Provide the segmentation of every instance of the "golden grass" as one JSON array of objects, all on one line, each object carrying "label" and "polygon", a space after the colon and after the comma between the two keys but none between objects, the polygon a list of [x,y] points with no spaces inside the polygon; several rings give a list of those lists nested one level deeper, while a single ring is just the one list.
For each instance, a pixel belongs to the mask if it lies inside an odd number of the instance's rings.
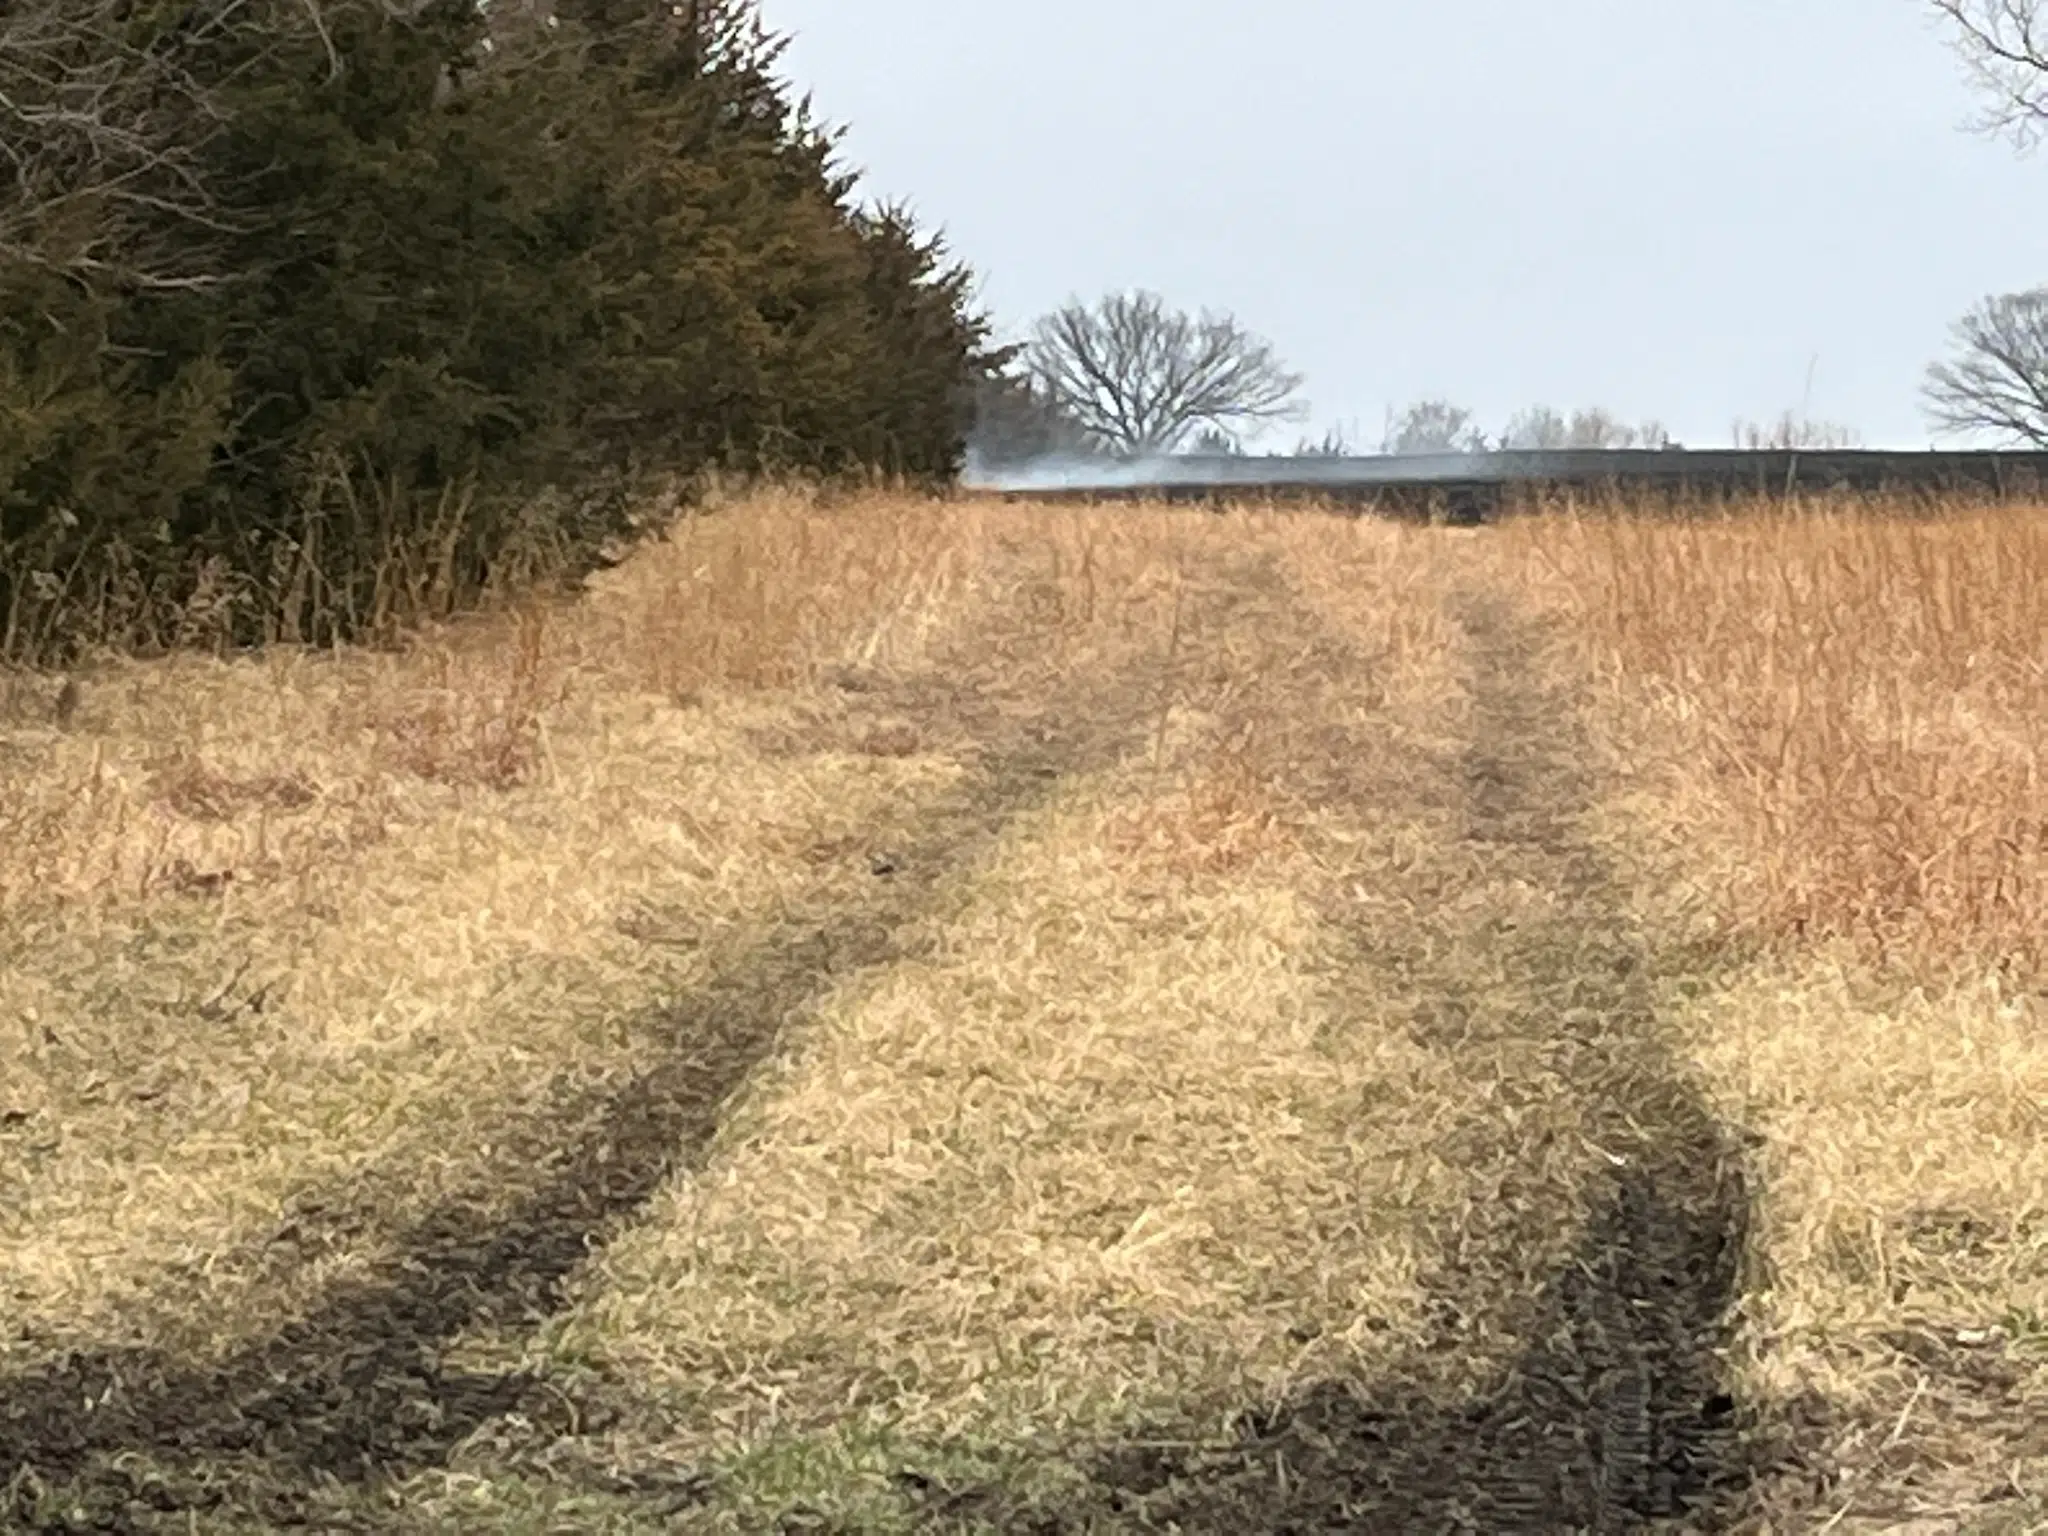
[{"label": "golden grass", "polygon": [[[839,989],[806,1024],[796,1048],[754,1084],[723,1130],[711,1175],[681,1181],[590,1274],[585,1306],[564,1320],[552,1344],[567,1357],[598,1361],[657,1396],[678,1459],[739,1459],[778,1439],[837,1446],[877,1437],[1073,1446],[1141,1429],[1199,1437],[1224,1434],[1233,1415],[1309,1381],[1371,1373],[1415,1337],[1420,1272],[1470,1194],[1438,1143],[1467,1086],[1453,1064],[1414,1041],[1394,1007],[1348,1011],[1322,853],[1395,830],[1286,797],[1285,743],[1260,732],[1257,715],[1285,715],[1269,693],[1248,713],[1242,662],[1275,654],[1259,621],[1183,615],[1181,672],[1156,734],[1123,765],[1073,784],[1045,810],[1019,822],[912,947],[917,958]],[[1205,530],[1219,548],[1280,555],[1306,525],[1241,519]],[[1448,687],[1439,650],[1381,657],[1417,693]],[[1408,534],[1368,526],[1365,566],[1397,563]]]},{"label": "golden grass", "polygon": [[667,709],[682,720],[703,693],[738,695],[807,682],[833,663],[915,666],[927,639],[971,601],[961,585],[981,530],[976,519],[915,498],[834,510],[790,493],[682,522],[662,544],[592,582],[587,598],[570,605],[525,602],[498,614],[429,631],[401,652],[310,653],[281,648],[231,663],[183,656],[152,663],[108,663],[83,674],[77,702],[57,721],[57,683],[16,676],[5,685],[11,727],[1,752],[0,834],[12,855],[0,872],[0,913],[49,902],[118,901],[312,881],[401,825],[438,814],[468,791],[507,791],[557,775],[549,733],[607,732],[618,717]]},{"label": "golden grass", "polygon": [[[173,1300],[150,1328],[213,1327],[229,1305],[205,1294],[268,1274],[299,1203],[341,1207],[336,1255],[294,1270],[306,1285],[375,1253],[375,1239],[456,1182],[486,1151],[492,1122],[563,1074],[618,1075],[634,1067],[634,1018],[703,971],[703,951],[837,879],[879,828],[959,777],[951,743],[921,743],[849,689],[805,681],[840,668],[877,681],[927,666],[932,648],[1034,588],[1036,569],[1000,553],[998,519],[905,497],[831,508],[792,495],[762,498],[688,524],[568,605],[526,606],[423,637],[406,651],[104,664],[84,677],[82,702],[62,724],[44,712],[51,685],[13,678],[13,716],[0,735],[0,1015],[9,1034],[0,1058],[0,1292],[23,1331],[80,1338],[114,1327],[121,1299],[168,1288]],[[1100,540],[1051,518],[1033,531],[1142,566],[1142,540]],[[1049,615],[1032,630],[1049,663],[1079,651],[1092,631]],[[685,943],[645,936],[646,909],[682,911]]]},{"label": "golden grass", "polygon": [[1744,1382],[1759,1402],[1781,1408],[1814,1400],[1828,1404],[1831,1456],[1846,1478],[1830,1512],[1933,1516],[2032,1495],[2033,1519],[1982,1530],[2037,1530],[2048,1511],[2048,1256],[2048,1003],[1991,970],[1960,980],[1949,963],[1926,987],[1873,969],[1852,948],[1765,958],[1691,1006],[1695,1062],[1720,1114],[1759,1137],[1756,1224],[1757,1284],[1744,1301]]},{"label": "golden grass", "polygon": [[[1723,1118],[1759,1135],[1756,1286],[1743,1300],[1746,1391],[1768,1406],[1820,1392],[1871,1480],[1961,1468],[1956,1503],[2027,1456],[2026,1425],[2048,1420],[2047,898],[2048,522],[2028,511],[1929,518],[1759,514],[1706,522],[1545,517],[1469,533],[1270,512],[1017,509],[880,496],[836,504],[765,493],[688,522],[566,602],[517,602],[394,651],[98,663],[61,709],[56,678],[0,678],[0,1223],[1,1361],[134,1334],[200,1357],[275,1323],[335,1276],[374,1261],[409,1217],[477,1179],[498,1129],[566,1083],[618,1082],[655,1055],[649,1020],[732,950],[828,900],[858,906],[876,853],[974,774],[993,722],[1102,695],[1132,739],[951,872],[891,963],[848,975],[813,1001],[735,1101],[702,1172],[680,1174],[590,1268],[545,1337],[469,1337],[469,1358],[602,1369],[646,1404],[633,1457],[726,1469],[739,1501],[706,1519],[767,1525],[834,1478],[881,1478],[869,1515],[900,1524],[888,1445],[1072,1446],[1144,1431],[1198,1439],[1302,1384],[1409,1370],[1440,1261],[1506,1190],[1580,1178],[1579,1105],[1531,1049],[1433,1045],[1415,1026],[1437,985],[1468,983],[1475,1020],[1530,1012],[1484,947],[1503,932],[1570,929],[1569,900],[1460,840],[1474,712],[1459,605],[1479,598],[1548,615],[1581,669],[1599,801],[1577,829],[1611,867],[1693,1071]],[[487,1459],[448,1478],[431,1508],[470,1529],[509,1520]],[[1944,1340],[1953,1368],[1901,1350],[1907,1332]]]},{"label": "golden grass", "polygon": [[1698,1068],[1723,1115],[1760,1136],[1759,1289],[1746,1299],[1749,1382],[1761,1400],[1783,1404],[1816,1392],[1845,1420],[1840,1451],[1855,1476],[1829,1513],[1870,1508],[1927,1512],[2040,1486],[2048,1448],[2030,1429],[2048,1418],[2048,860],[2048,515],[2017,507],[1942,516],[1767,512],[1709,521],[1544,518],[1504,527],[1488,569],[1553,607],[1589,665],[1594,718],[1617,771],[1611,817],[1651,919],[1670,930],[1701,923],[1764,943],[1756,960],[1684,1008]]},{"label": "golden grass", "polygon": [[2048,516],[2037,508],[1966,509],[1944,518],[1864,507],[1847,511],[1768,511],[1722,518],[1549,517],[1516,522],[1500,529],[1504,576],[1560,602],[1609,696],[1621,754],[1651,769],[1676,769],[1663,791],[1694,830],[1730,848],[1728,909],[1752,929],[1814,939],[1845,935],[1923,966],[1965,953],[2037,972],[2048,960]]},{"label": "golden grass", "polygon": [[1208,1402],[1215,1418],[1284,1389],[1306,1364],[1356,1363],[1414,1305],[1413,1207],[1431,1197],[1414,1168],[1379,1155],[1390,1126],[1346,1126],[1346,1110],[1378,1087],[1426,1120],[1432,1098],[1398,1092],[1421,1072],[1398,1031],[1319,1047],[1311,919],[1285,881],[1239,868],[1229,890],[1182,894],[1168,909],[1133,896],[1101,842],[1102,818],[1073,807],[1025,826],[921,964],[903,967],[823,1009],[797,1059],[763,1081],[729,1131],[716,1178],[689,1183],[601,1265],[589,1328],[615,1366],[688,1407],[679,1420],[714,1434],[835,1430],[865,1406],[908,1435],[1101,1433]]}]

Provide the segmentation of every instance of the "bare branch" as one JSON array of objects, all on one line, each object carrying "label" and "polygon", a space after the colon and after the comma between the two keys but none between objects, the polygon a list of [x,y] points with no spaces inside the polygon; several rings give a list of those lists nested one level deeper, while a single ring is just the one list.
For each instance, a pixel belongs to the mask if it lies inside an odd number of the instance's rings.
[{"label": "bare branch", "polygon": [[1636,448],[1657,449],[1669,444],[1669,432],[1655,420],[1632,425],[1602,407],[1576,410],[1568,417],[1548,406],[1536,406],[1512,416],[1502,434],[1499,445],[1503,450],[1607,450]]},{"label": "bare branch", "polygon": [[1935,13],[1951,26],[1954,46],[1987,102],[1978,124],[1984,131],[2006,134],[2025,148],[2038,143],[2048,129],[2048,19],[2042,0],[1929,0]]},{"label": "bare branch", "polygon": [[343,73],[343,63],[321,9],[321,0],[300,0],[328,58],[329,68],[328,79],[330,83],[339,79]]},{"label": "bare branch", "polygon": [[1953,327],[1957,355],[1929,369],[1924,391],[1929,418],[1939,431],[1965,435],[1990,434],[2012,442],[2048,447],[2048,288],[1992,297],[1981,302]]},{"label": "bare branch", "polygon": [[1055,409],[1104,447],[1126,455],[1172,452],[1204,426],[1229,437],[1251,425],[1299,417],[1294,397],[1302,379],[1282,365],[1270,343],[1247,332],[1230,316],[1205,313],[1197,317],[1172,309],[1154,293],[1110,296],[1091,308],[1075,302],[1041,320],[1025,353],[1032,379]]},{"label": "bare branch", "polygon": [[1424,400],[1412,404],[1397,418],[1390,415],[1382,446],[1382,452],[1395,455],[1410,455],[1485,452],[1488,445],[1484,433],[1476,426],[1472,411],[1443,400]]},{"label": "bare branch", "polygon": [[[0,259],[76,278],[110,280],[143,288],[191,288],[235,278],[224,242],[255,216],[209,179],[209,154],[227,125],[225,101],[238,79],[318,51],[330,85],[346,72],[337,19],[352,10],[411,24],[426,12],[425,0],[184,0],[181,4],[139,8],[132,0],[0,0]],[[487,40],[517,41],[517,58],[530,62],[554,28],[549,0],[499,0],[498,13],[478,7]],[[502,77],[513,61],[500,57],[492,67]]]},{"label": "bare branch", "polygon": [[224,219],[199,170],[200,155],[220,119],[189,63],[245,6],[245,0],[210,0],[154,27],[140,23],[120,0],[25,0],[0,16],[0,255],[72,275],[111,274],[145,285],[187,286],[213,278],[200,241],[179,237],[180,226],[219,231]]}]

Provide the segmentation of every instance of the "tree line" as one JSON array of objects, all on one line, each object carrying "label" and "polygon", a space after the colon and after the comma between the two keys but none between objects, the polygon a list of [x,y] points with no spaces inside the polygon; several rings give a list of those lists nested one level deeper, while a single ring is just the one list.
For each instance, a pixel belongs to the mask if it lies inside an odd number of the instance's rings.
[{"label": "tree line", "polygon": [[[1178,453],[1241,454],[1247,438],[1306,413],[1297,395],[1302,379],[1282,362],[1274,345],[1226,314],[1181,312],[1154,293],[1110,294],[1092,305],[1076,300],[1038,321],[1015,354],[1016,368],[983,381],[973,451],[980,463],[995,471],[1051,457],[1134,459]],[[1986,297],[1953,324],[1950,355],[1930,366],[1921,391],[1927,419],[1939,433],[2048,449],[2048,285]],[[1472,411],[1446,399],[1425,399],[1389,414],[1378,445],[1360,444],[1339,430],[1295,442],[1295,457],[1337,457],[1368,451],[1390,454],[1468,454],[1494,451],[1679,447],[1659,422],[1629,422],[1605,409],[1529,408],[1489,435]],[[2048,139],[2048,0],[1928,0],[1987,105],[1978,126],[2032,149]],[[1789,410],[1772,421],[1734,423],[1734,445],[1754,449],[1843,449],[1861,444],[1854,429]]]},{"label": "tree line", "polygon": [[[1018,366],[981,379],[971,451],[980,465],[995,471],[1051,458],[1130,460],[1177,454],[1239,455],[1248,437],[1306,414],[1297,394],[1302,379],[1281,361],[1273,344],[1223,313],[1178,311],[1155,293],[1112,293],[1091,306],[1076,300],[1038,322],[1029,339],[1008,358]],[[2048,287],[1985,298],[1953,326],[1953,355],[1929,367],[1922,396],[1932,425],[1944,432],[2048,449]],[[1588,449],[1681,449],[1658,421],[1632,422],[1605,408],[1529,407],[1490,434],[1473,411],[1445,398],[1427,398],[1390,413],[1378,443],[1359,442],[1338,428],[1283,450],[1298,458],[1331,458],[1363,453],[1411,455]],[[1767,421],[1739,420],[1732,425],[1733,445],[1752,450],[1839,450],[1862,445],[1855,429],[1790,409]]]},{"label": "tree line", "polygon": [[[1037,322],[1027,340],[1003,360],[1014,365],[981,380],[971,449],[978,467],[996,472],[1050,459],[1134,460],[1185,453],[1232,456],[1245,453],[1247,437],[1306,414],[1297,394],[1303,378],[1283,364],[1274,345],[1225,313],[1179,311],[1156,293],[1112,293],[1093,305],[1075,300]],[[1658,421],[1633,423],[1602,407],[1564,411],[1542,404],[1514,414],[1497,434],[1488,434],[1472,410],[1434,397],[1389,414],[1377,445],[1359,443],[1339,428],[1295,442],[1291,457],[1335,458],[1370,452],[1409,455],[1588,449],[1664,449],[1681,447]],[[1858,436],[1848,428],[1788,410],[1771,423],[1736,421],[1733,441],[1747,448],[1824,449],[1856,446]]]},{"label": "tree line", "polygon": [[[967,444],[996,466],[1059,454],[1235,452],[1256,435],[1301,418],[1300,380],[1269,343],[1224,314],[1184,312],[1144,292],[1067,306],[1003,349],[971,302],[971,276],[901,208],[865,206],[829,132],[776,74],[782,47],[749,0],[8,0],[0,9],[0,661],[57,657],[86,645],[339,639],[466,603],[493,581],[602,563],[644,530],[655,490],[712,474],[888,475],[943,485],[957,476]],[[1958,324],[1954,354],[1929,373],[1927,403],[1938,427],[2048,445],[2048,289],[1988,298]],[[1934,0],[1994,106],[1986,125],[2031,140],[2048,122],[2048,27],[2035,0]],[[1665,445],[1663,429],[1596,410],[1530,409],[1490,435],[1454,403],[1426,400],[1390,418],[1379,448],[1399,452]],[[1837,446],[1852,434],[1793,416],[1737,432],[1754,446]],[[1359,448],[1335,431],[1294,450],[1327,457]]]},{"label": "tree line", "polygon": [[781,46],[748,0],[12,0],[0,13],[0,660],[47,658],[96,640],[143,646],[209,638],[327,642],[468,601],[489,582],[524,569],[589,569],[634,537],[651,488],[711,473],[879,474],[940,483],[957,474],[977,381],[998,362],[960,266],[901,209],[864,207],[827,131],[776,75]]}]

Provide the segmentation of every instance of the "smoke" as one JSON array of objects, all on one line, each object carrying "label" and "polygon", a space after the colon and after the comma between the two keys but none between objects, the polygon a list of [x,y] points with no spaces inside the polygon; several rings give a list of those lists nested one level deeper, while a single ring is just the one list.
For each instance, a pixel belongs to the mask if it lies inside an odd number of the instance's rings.
[{"label": "smoke", "polygon": [[1001,492],[1060,490],[1107,490],[1179,483],[1184,479],[1189,460],[1163,455],[1131,460],[1099,458],[1068,452],[1055,452],[1017,463],[990,464],[970,449],[962,478],[968,489]]},{"label": "smoke", "polygon": [[968,489],[999,493],[1109,493],[1157,489],[1162,496],[1239,489],[1247,498],[1330,489],[1349,498],[1384,490],[1395,494],[1443,488],[1455,497],[1482,487],[1661,488],[1699,493],[1753,494],[1759,490],[1985,490],[2002,495],[2012,487],[2048,484],[2048,450],[1950,451],[1791,447],[1691,449],[1671,445],[1660,447],[1537,450],[1497,449],[1482,453],[1383,454],[1334,458],[1275,455],[1167,455],[1126,462],[1070,452],[1045,454],[996,465],[971,458],[963,478]]},{"label": "smoke", "polygon": [[965,488],[989,492],[1106,491],[1161,487],[1369,485],[1379,483],[1506,479],[1503,456],[1460,453],[1334,457],[1218,455],[1161,455],[1133,460],[1101,458],[1067,452],[1048,454],[1015,463],[990,464],[971,451],[962,477]]}]

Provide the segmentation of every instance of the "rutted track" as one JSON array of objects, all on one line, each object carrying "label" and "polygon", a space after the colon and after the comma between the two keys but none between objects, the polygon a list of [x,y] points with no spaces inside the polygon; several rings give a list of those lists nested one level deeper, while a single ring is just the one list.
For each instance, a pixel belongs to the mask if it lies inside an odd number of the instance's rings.
[{"label": "rutted track", "polygon": [[787,915],[766,937],[730,956],[709,983],[649,1023],[669,1052],[656,1066],[596,1098],[575,1095],[551,1117],[505,1128],[470,1186],[392,1237],[368,1272],[334,1283],[302,1318],[215,1361],[199,1363],[133,1347],[78,1353],[0,1382],[0,1495],[11,1485],[22,1502],[0,1519],[26,1521],[36,1487],[61,1486],[65,1506],[88,1511],[92,1529],[118,1528],[135,1498],[156,1514],[221,1505],[288,1523],[300,1515],[299,1495],[322,1481],[397,1478],[440,1464],[483,1423],[535,1401],[529,1376],[470,1376],[442,1368],[444,1347],[473,1326],[533,1329],[562,1307],[564,1281],[675,1174],[699,1166],[730,1096],[781,1041],[785,1023],[853,973],[903,955],[906,931],[944,906],[949,878],[971,866],[1010,822],[1045,800],[1066,777],[1100,766],[1135,744],[1157,687],[1157,657],[1102,675],[1065,678],[1018,699],[1017,677],[1038,671],[999,643],[979,655],[972,681],[925,674],[875,702],[915,717],[934,734],[971,740],[976,766],[962,786],[903,827],[885,829],[890,863],[853,896]]},{"label": "rutted track", "polygon": [[[1417,1038],[1454,1059],[1476,1087],[1468,1119],[1448,1131],[1487,1189],[1429,1279],[1433,1337],[1379,1382],[1317,1382],[1284,1402],[1245,1406],[1236,1443],[1174,1447],[1172,1427],[1097,1453],[1093,1499],[1055,1514],[1006,1508],[988,1489],[956,1496],[932,1511],[937,1520],[998,1520],[1043,1528],[1208,1531],[1602,1531],[1728,1528],[1764,1467],[1767,1450],[1739,1413],[1727,1362],[1751,1197],[1740,1147],[1709,1111],[1679,1062],[1650,990],[1662,958],[1632,929],[1616,881],[1581,826],[1596,790],[1572,699],[1549,681],[1542,636],[1495,597],[1464,597],[1456,609],[1471,655],[1468,736],[1462,759],[1438,779],[1457,806],[1461,844],[1422,872],[1423,925],[1405,933],[1367,914],[1348,935],[1364,973],[1402,976]],[[1342,679],[1366,668],[1296,603],[1261,628],[1320,696],[1323,722],[1347,719]],[[1318,777],[1296,788],[1369,816],[1388,786],[1346,772],[1365,744],[1323,723]],[[1493,1360],[1478,1387],[1446,1388],[1449,1361]]]},{"label": "rutted track", "polygon": [[[1541,655],[1543,637],[1497,600],[1471,596],[1457,609],[1471,661],[1464,756],[1433,779],[1462,831],[1405,893],[1424,917],[1409,930],[1336,909],[1362,976],[1399,975],[1417,1038],[1486,1087],[1450,1134],[1487,1190],[1430,1279],[1434,1337],[1380,1382],[1319,1382],[1284,1402],[1247,1406],[1239,1443],[1171,1451],[1105,1446],[1091,1458],[1096,1492],[1060,1512],[1010,1509],[995,1489],[933,1497],[933,1523],[1217,1530],[1629,1530],[1663,1519],[1724,1526],[1752,1471],[1724,1362],[1749,1202],[1742,1155],[1689,1082],[1653,1000],[1661,955],[1631,928],[1621,890],[1582,826],[1596,793],[1573,703]],[[303,1318],[216,1361],[195,1363],[133,1348],[72,1357],[0,1384],[0,1474],[23,1468],[114,1520],[139,1491],[123,1454],[186,1476],[153,1489],[159,1511],[221,1503],[280,1522],[301,1514],[299,1496],[324,1480],[375,1481],[440,1465],[485,1423],[536,1401],[526,1375],[470,1376],[443,1369],[445,1346],[476,1325],[532,1330],[563,1306],[563,1281],[676,1173],[700,1165],[728,1098],[780,1042],[785,1022],[853,972],[906,955],[910,928],[943,912],[949,881],[1068,775],[1105,765],[1140,741],[1159,685],[1144,666],[1039,694],[1010,709],[964,685],[893,702],[981,741],[981,768],[891,842],[897,872],[848,899],[796,914],[657,1021],[671,1053],[639,1078],[501,1136],[475,1187],[397,1235],[367,1273],[335,1283]],[[1291,668],[1304,686],[1270,690],[1296,714],[1275,733],[1316,740],[1289,787],[1369,816],[1385,783],[1346,775],[1360,745],[1345,682],[1365,669],[1270,566],[1223,572],[1217,627],[1254,636],[1262,664]],[[1451,1359],[1487,1361],[1483,1385],[1447,1387]],[[1235,680],[1239,710],[1277,707]],[[1208,619],[1188,625],[1197,651],[1215,637]]]}]

